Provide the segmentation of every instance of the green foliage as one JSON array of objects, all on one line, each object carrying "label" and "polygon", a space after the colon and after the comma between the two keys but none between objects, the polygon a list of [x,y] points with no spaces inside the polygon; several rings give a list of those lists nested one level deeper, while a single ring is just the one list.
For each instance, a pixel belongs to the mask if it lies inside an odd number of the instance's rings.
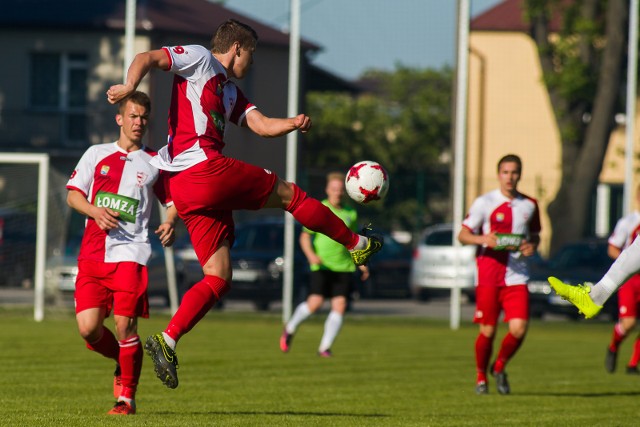
[{"label": "green foliage", "polygon": [[[307,95],[307,109],[314,122],[314,130],[305,135],[301,166],[309,173],[313,171],[320,173],[335,169],[344,170],[358,160],[374,160],[380,162],[393,175],[405,176],[413,174],[415,183],[417,174],[426,172],[430,184],[422,187],[428,192],[417,197],[428,204],[433,193],[440,194],[448,192],[448,167],[451,149],[452,85],[453,71],[447,67],[440,70],[406,68],[399,66],[394,72],[370,70],[362,76],[361,83],[374,89],[355,97],[344,93],[316,92]],[[384,212],[399,212],[400,205],[411,210],[393,218],[379,218],[388,228],[394,223],[403,228],[410,229],[423,226],[415,203],[407,203],[404,199],[394,200],[393,193],[399,189],[392,182],[389,200],[385,203]],[[416,197],[416,184],[408,197]],[[381,211],[382,207],[372,207]]]},{"label": "green foliage", "polygon": [[[344,328],[334,346],[334,358],[322,359],[315,354],[322,332],[324,315],[313,317],[301,327],[290,354],[281,354],[277,342],[282,327],[279,314],[265,314],[210,312],[178,345],[181,384],[177,390],[166,389],[156,378],[146,355],[137,397],[138,414],[124,418],[104,415],[113,403],[111,393],[113,363],[87,350],[78,335],[73,315],[49,317],[42,323],[35,323],[27,312],[20,316],[3,310],[0,315],[4,327],[0,339],[3,350],[2,402],[4,411],[0,424],[8,426],[260,426],[515,426],[631,426],[637,424],[638,378],[622,373],[608,374],[603,369],[604,348],[610,337],[612,324],[599,322],[532,322],[526,341],[507,368],[513,392],[510,396],[497,395],[491,378],[489,396],[474,395],[475,372],[473,350],[478,327],[465,321],[457,332],[449,329],[447,321],[424,318],[347,316]],[[151,320],[140,320],[140,335],[144,337],[165,327],[168,316],[153,314]],[[630,356],[631,342],[620,351],[621,365]],[[500,324],[496,346],[506,327]]]}]

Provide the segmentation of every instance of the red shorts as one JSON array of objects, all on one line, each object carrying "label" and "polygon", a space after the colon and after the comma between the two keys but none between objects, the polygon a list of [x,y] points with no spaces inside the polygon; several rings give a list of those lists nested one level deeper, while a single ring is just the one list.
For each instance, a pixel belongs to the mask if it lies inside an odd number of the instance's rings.
[{"label": "red shorts", "polygon": [[238,160],[218,155],[171,176],[170,183],[171,195],[179,215],[187,227],[195,251],[201,265],[205,264],[226,238],[233,245],[234,234],[232,210],[258,210],[266,204],[278,177],[270,171]]},{"label": "red shorts", "polygon": [[618,291],[618,301],[619,317],[637,317],[638,311],[638,304],[640,304],[640,274],[636,274],[623,284]]},{"label": "red shorts", "polygon": [[484,286],[481,285],[476,287],[476,310],[474,318],[474,323],[496,326],[501,310],[504,311],[504,322],[514,319],[529,319],[529,295],[527,285],[495,286],[488,285]]},{"label": "red shorts", "polygon": [[147,293],[148,275],[146,266],[133,262],[108,263],[89,260],[81,260],[78,264],[78,275],[76,281],[75,296],[76,313],[92,308],[106,308],[108,317],[112,309],[114,314],[119,316],[148,318],[149,310]]}]

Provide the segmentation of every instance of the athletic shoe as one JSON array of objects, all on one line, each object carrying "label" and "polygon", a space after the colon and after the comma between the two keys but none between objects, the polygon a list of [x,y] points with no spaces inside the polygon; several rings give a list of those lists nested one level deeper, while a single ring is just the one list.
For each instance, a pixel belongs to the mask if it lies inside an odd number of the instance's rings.
[{"label": "athletic shoe", "polygon": [[488,388],[488,386],[486,382],[482,381],[482,382],[477,383],[475,389],[476,394],[480,395],[484,395],[489,393]]},{"label": "athletic shoe", "polygon": [[612,373],[616,370],[617,358],[617,352],[613,351],[609,348],[607,346],[607,349],[605,359],[605,368],[607,372]]},{"label": "athletic shoe", "polygon": [[640,375],[640,371],[637,366],[627,366],[626,369],[626,373],[632,375]]},{"label": "athletic shoe", "polygon": [[575,286],[566,284],[554,277],[549,277],[548,281],[556,293],[562,298],[570,302],[577,307],[580,312],[588,319],[597,315],[603,307],[595,304],[589,295],[590,291],[590,287],[583,285],[579,285]]},{"label": "athletic shoe", "polygon": [[114,406],[107,414],[112,415],[134,415],[136,412],[136,406],[134,401],[130,404],[124,401],[117,401]]},{"label": "athletic shoe", "polygon": [[113,391],[114,398],[117,399],[119,398],[122,390],[121,376],[121,372],[119,364],[117,364],[114,372]]},{"label": "athletic shoe", "polygon": [[496,387],[499,393],[505,395],[510,393],[510,387],[509,383],[507,379],[507,375],[505,371],[498,372],[494,371],[494,364],[491,367],[491,372],[494,377],[496,381]]},{"label": "athletic shoe", "polygon": [[350,251],[351,256],[354,264],[358,266],[366,264],[371,256],[382,249],[382,247],[384,244],[383,238],[379,235],[373,234],[369,236],[367,234],[372,231],[367,225],[361,232],[368,240],[366,247],[363,249]]},{"label": "athletic shoe", "polygon": [[329,358],[332,357],[332,353],[330,349],[326,349],[328,350],[320,351],[318,352],[318,356],[325,358]]},{"label": "athletic shoe", "polygon": [[176,354],[165,341],[161,332],[148,337],[145,344],[145,349],[147,353],[152,359],[156,375],[168,388],[175,389],[178,385],[178,378],[177,374],[178,364],[178,359]]},{"label": "athletic shoe", "polygon": [[289,334],[286,330],[286,328],[284,328],[282,334],[280,338],[280,347],[281,351],[287,353],[290,349],[291,343],[293,339],[294,334]]}]

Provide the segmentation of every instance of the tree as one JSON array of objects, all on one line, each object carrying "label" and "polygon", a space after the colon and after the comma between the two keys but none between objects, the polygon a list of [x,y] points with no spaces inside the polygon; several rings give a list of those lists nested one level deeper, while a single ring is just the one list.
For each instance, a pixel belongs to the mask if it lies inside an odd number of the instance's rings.
[{"label": "tree", "polygon": [[[390,191],[384,204],[373,204],[367,207],[366,214],[376,211],[376,222],[383,222],[386,227],[397,227],[405,229],[415,229],[435,219],[440,221],[450,214],[450,206],[436,203],[439,196],[448,200],[450,147],[452,70],[447,67],[441,70],[415,69],[398,66],[394,72],[370,70],[361,77],[360,83],[370,89],[357,96],[332,92],[315,92],[307,95],[307,109],[314,122],[314,129],[306,135],[301,163],[306,171],[321,174],[337,168],[343,170],[359,160],[375,160],[385,166],[392,178]],[[416,194],[420,178],[425,189],[424,194]],[[429,204],[429,210],[425,209],[421,204]]]},{"label": "tree", "polygon": [[[615,124],[615,115],[622,104],[623,71],[625,62],[626,34],[628,15],[627,0],[591,0],[573,1],[551,0],[526,0],[524,7],[530,23],[531,34],[537,45],[545,83],[548,90],[561,138],[562,150],[562,176],[560,188],[555,198],[550,204],[548,210],[553,229],[551,248],[552,254],[564,243],[583,237],[587,221],[591,196],[601,171],[609,139]],[[550,23],[561,21],[559,31],[552,35]]]}]

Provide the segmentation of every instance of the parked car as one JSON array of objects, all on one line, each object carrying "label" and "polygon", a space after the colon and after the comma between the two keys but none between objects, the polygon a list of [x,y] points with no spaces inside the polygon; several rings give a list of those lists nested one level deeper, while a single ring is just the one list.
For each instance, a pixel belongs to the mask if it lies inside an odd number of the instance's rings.
[{"label": "parked car", "polygon": [[368,264],[370,272],[370,276],[368,280],[363,282],[356,278],[356,296],[359,298],[406,298],[411,296],[411,290],[409,284],[409,275],[411,266],[412,250],[410,246],[400,243],[389,234],[383,232],[384,245],[382,249],[371,258]]},{"label": "parked car", "polygon": [[[269,217],[250,221],[245,223],[236,224],[235,241],[231,251],[233,278],[230,292],[224,299],[248,300],[252,301],[258,310],[268,310],[272,302],[281,300],[283,289],[284,257],[284,221],[283,217],[273,218]],[[296,240],[301,228],[296,222],[295,229],[296,239],[294,245],[295,250],[294,263],[294,301],[305,297],[309,278],[309,269],[306,259]],[[177,244],[176,255],[180,263],[200,266],[188,237]],[[183,286],[180,291],[181,295],[197,281],[201,279],[202,275],[182,282]]]},{"label": "parked car", "polygon": [[474,290],[476,274],[476,267],[475,260],[476,246],[472,245],[458,246],[453,246],[453,224],[438,224],[426,228],[421,235],[414,250],[410,273],[410,281],[411,291],[414,297],[421,300],[425,300],[433,296],[449,292],[451,288],[460,287],[463,293],[472,299],[476,296]]},{"label": "parked car", "polygon": [[[582,317],[574,306],[557,295],[551,288],[546,278],[553,275],[568,284],[594,284],[606,273],[613,261],[607,254],[608,243],[606,239],[586,239],[565,245],[552,257],[547,261],[532,268],[528,286],[530,293],[530,310],[532,317],[541,317],[546,313],[564,315],[573,319],[578,319]],[[617,319],[618,308],[617,293],[614,293],[605,304],[600,314],[608,316],[613,319]]]}]

